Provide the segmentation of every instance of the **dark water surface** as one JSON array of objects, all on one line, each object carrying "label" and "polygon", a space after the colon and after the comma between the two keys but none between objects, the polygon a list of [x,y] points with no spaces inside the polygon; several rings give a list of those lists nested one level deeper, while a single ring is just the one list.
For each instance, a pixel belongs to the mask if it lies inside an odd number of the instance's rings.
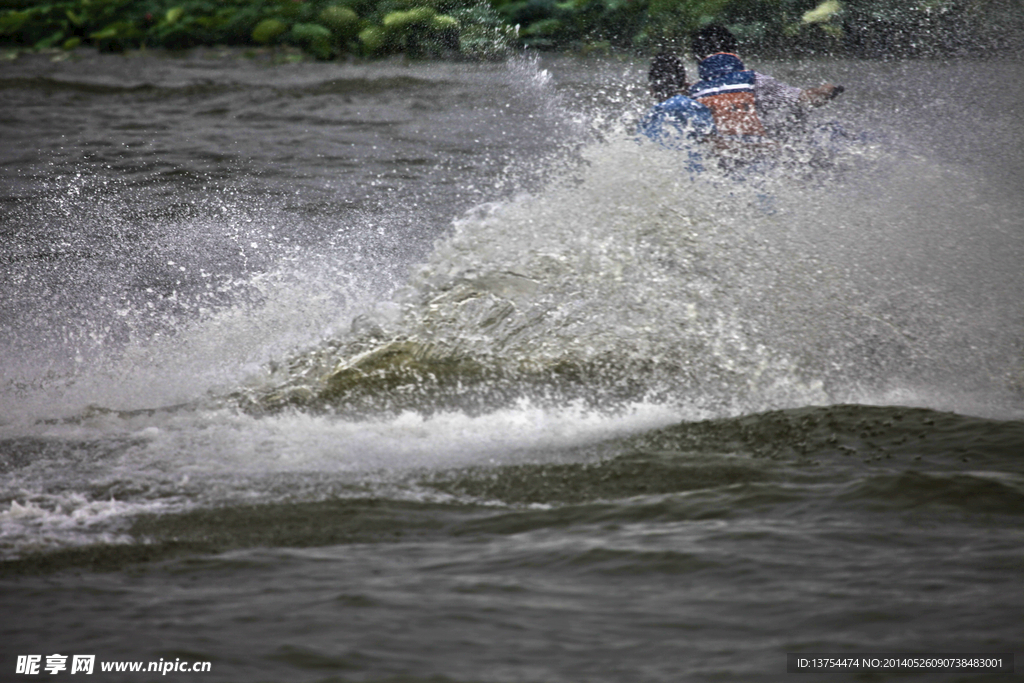
[{"label": "dark water surface", "polygon": [[[793,144],[777,165],[742,179],[714,171],[692,178],[677,154],[634,141],[632,124],[647,105],[641,61],[555,58],[495,64],[283,64],[212,50],[181,54],[24,56],[0,68],[0,680],[32,680],[15,670],[18,655],[96,655],[96,679],[118,681],[510,681],[1015,680],[1012,674],[925,672],[786,674],[786,652],[1021,652],[1024,560],[1024,69],[1019,62],[802,62],[754,65],[795,84],[844,83],[846,95],[811,119],[846,131],[841,145]],[[206,673],[103,673],[100,662],[211,662]]]}]

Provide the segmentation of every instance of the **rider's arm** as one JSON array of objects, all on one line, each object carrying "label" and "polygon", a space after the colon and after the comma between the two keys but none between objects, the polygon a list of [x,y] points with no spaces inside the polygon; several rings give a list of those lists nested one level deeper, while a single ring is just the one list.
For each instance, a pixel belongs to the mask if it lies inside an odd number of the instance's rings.
[{"label": "rider's arm", "polygon": [[759,106],[763,112],[770,114],[774,109],[790,107],[797,105],[817,107],[824,104],[841,92],[842,88],[828,83],[822,85],[815,88],[801,89],[782,82],[770,76],[756,72],[756,96]]},{"label": "rider's arm", "polygon": [[815,88],[806,89],[802,90],[799,99],[800,103],[809,106],[821,106],[837,96],[842,90],[841,86],[836,86],[830,83],[826,83]]}]

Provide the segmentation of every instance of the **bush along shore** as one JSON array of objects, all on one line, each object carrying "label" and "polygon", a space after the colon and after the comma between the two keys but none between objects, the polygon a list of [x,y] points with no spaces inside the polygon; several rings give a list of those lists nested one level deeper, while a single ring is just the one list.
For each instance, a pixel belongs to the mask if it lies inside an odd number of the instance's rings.
[{"label": "bush along shore", "polygon": [[349,55],[372,57],[401,53],[414,57],[439,57],[460,56],[482,58],[497,57],[515,43],[515,32],[489,4],[466,0],[296,0],[60,0],[45,3],[20,0],[0,0],[0,45],[10,49],[73,49],[79,46],[92,46],[102,51],[118,52],[140,48],[180,50],[201,46],[295,47],[312,58],[327,60]]},{"label": "bush along shore", "polygon": [[0,45],[11,55],[23,50],[71,50],[82,45],[115,52],[141,48],[184,49],[214,45],[286,48],[322,60],[351,56],[369,58],[402,53],[412,58],[501,58],[519,48],[608,52],[625,51],[644,54],[685,47],[687,36],[702,25],[713,22],[725,23],[737,34],[745,51],[767,54],[822,54],[868,56],[941,56],[1020,48],[1023,17],[1015,0],[665,0],[362,0],[0,0]]}]

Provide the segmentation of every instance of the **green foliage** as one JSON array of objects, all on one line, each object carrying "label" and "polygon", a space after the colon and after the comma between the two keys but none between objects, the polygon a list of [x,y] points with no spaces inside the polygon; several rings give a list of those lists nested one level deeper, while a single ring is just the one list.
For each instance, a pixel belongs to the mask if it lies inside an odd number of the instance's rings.
[{"label": "green foliage", "polygon": [[[462,55],[461,42],[464,34],[470,46],[485,32],[504,26],[494,13],[479,25],[471,26],[461,15],[481,7],[490,12],[485,0],[54,0],[47,4],[25,0],[0,0],[0,44],[28,49],[40,49],[89,45],[105,50],[122,50],[146,46],[179,49],[200,45],[294,45],[322,60],[349,53],[372,55],[403,52],[411,56]],[[481,52],[473,47],[467,54]]]},{"label": "green foliage", "polygon": [[89,39],[102,51],[113,51],[120,52],[131,47],[137,46],[140,42],[143,32],[130,21],[118,21],[110,24],[99,31],[89,34]]},{"label": "green foliage", "polygon": [[320,59],[329,59],[334,55],[333,42],[333,35],[329,29],[317,23],[298,23],[293,25],[290,32],[285,36],[288,41],[303,48]]},{"label": "green foliage", "polygon": [[719,17],[724,9],[730,4],[730,0],[694,0],[690,2],[679,2],[675,0],[650,0],[649,17],[647,28],[647,36],[655,47],[683,44],[687,36],[700,27],[704,20],[711,20]]},{"label": "green foliage", "polygon": [[337,37],[341,39],[349,39],[355,36],[358,32],[360,25],[358,14],[351,7],[336,5],[332,5],[323,9],[318,16],[318,22],[329,29]]},{"label": "green foliage", "polygon": [[724,23],[739,37],[743,51],[778,52],[851,52],[868,56],[962,52],[974,44],[978,32],[1015,16],[1020,27],[1018,0],[709,0],[0,0],[0,45],[22,49],[72,49],[81,45],[116,51],[146,46],[179,49],[200,45],[294,45],[315,58],[327,59],[348,54],[371,56],[403,53],[412,57],[458,56],[483,59],[501,58],[520,45],[541,49],[573,49],[581,51],[626,49],[648,53],[667,48],[685,51],[691,32],[710,22]]},{"label": "green foliage", "polygon": [[363,53],[369,55],[377,55],[383,52],[386,40],[385,32],[380,26],[368,26],[361,31],[358,35],[359,44]]},{"label": "green foliage", "polygon": [[462,55],[472,58],[488,60],[505,58],[518,42],[515,28],[506,24],[492,7],[486,4],[477,4],[451,11],[451,16],[460,22],[459,49]]},{"label": "green foliage", "polygon": [[436,13],[431,7],[416,7],[405,11],[397,11],[387,14],[384,18],[382,23],[385,29],[389,31],[405,31],[415,28],[423,28],[427,26],[430,20]]},{"label": "green foliage", "polygon": [[370,26],[359,32],[359,44],[360,48],[364,54],[379,54],[384,47],[384,30],[377,26]]},{"label": "green foliage", "polygon": [[26,11],[12,11],[0,17],[0,35],[9,36],[17,34],[32,16],[30,12]]},{"label": "green foliage", "polygon": [[255,26],[251,34],[254,41],[263,45],[268,44],[277,39],[280,35],[285,33],[288,29],[287,25],[277,19],[264,19]]},{"label": "green foliage", "polygon": [[431,6],[416,6],[408,9],[392,11],[383,16],[378,30],[367,30],[360,34],[360,39],[370,54],[404,53],[413,57],[440,56],[459,53],[461,23],[457,18],[439,13]]}]

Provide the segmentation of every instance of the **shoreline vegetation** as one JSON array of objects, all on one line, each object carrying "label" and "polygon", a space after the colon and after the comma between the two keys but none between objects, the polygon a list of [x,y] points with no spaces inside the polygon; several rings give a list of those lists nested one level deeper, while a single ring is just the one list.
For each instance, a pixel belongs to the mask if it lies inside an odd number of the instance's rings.
[{"label": "shoreline vegetation", "polygon": [[107,53],[152,48],[179,51],[200,47],[238,47],[251,57],[270,52],[288,61],[375,58],[400,55],[413,59],[502,59],[521,49],[607,54],[616,52],[647,55],[666,49],[685,50],[689,34],[712,21],[725,24],[738,36],[743,53],[770,56],[824,55],[875,58],[977,56],[1023,52],[1024,17],[1016,0],[549,0],[0,0],[0,52],[9,60],[24,52],[65,52],[88,46]]}]

